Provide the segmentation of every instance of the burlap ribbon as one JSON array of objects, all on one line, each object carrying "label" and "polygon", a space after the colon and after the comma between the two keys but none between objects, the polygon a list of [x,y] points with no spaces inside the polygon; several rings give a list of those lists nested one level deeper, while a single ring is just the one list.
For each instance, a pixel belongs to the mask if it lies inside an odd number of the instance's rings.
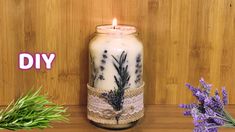
[{"label": "burlap ribbon", "polygon": [[112,109],[106,109],[102,111],[102,113],[101,117],[108,119],[110,119],[114,118],[118,116],[124,115],[130,113],[132,113],[134,109],[134,107],[132,106],[125,108],[119,111],[116,111]]},{"label": "burlap ribbon", "polygon": [[[129,88],[125,91],[124,96],[124,100],[131,100],[131,104],[130,102],[127,104],[123,104],[124,108],[118,111],[117,111],[113,109],[112,108],[107,102],[103,101],[104,100],[100,95],[103,93],[107,93],[110,91],[108,90],[104,90],[100,88],[96,88],[92,87],[89,85],[87,85],[88,88],[88,111],[87,113],[88,119],[98,123],[107,124],[127,124],[131,122],[135,121],[139,119],[144,116],[143,103],[143,90],[144,84],[137,88]],[[105,103],[102,107],[97,104],[96,105],[97,101],[100,103]],[[92,102],[92,100],[90,100],[89,101],[90,97],[95,97],[95,102]],[[119,119],[118,123],[117,121],[117,116]],[[103,106],[108,106],[110,107],[105,107]]]}]

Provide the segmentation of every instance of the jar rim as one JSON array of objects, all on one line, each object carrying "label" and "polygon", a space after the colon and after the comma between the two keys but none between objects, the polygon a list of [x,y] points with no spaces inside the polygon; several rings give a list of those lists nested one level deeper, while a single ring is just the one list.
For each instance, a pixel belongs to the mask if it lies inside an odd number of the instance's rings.
[{"label": "jar rim", "polygon": [[126,25],[122,24],[115,26],[113,26],[109,24],[102,24],[104,25],[100,25],[96,26],[96,33],[98,34],[102,34],[117,35],[132,35],[137,33],[137,28],[134,26],[130,25]]}]

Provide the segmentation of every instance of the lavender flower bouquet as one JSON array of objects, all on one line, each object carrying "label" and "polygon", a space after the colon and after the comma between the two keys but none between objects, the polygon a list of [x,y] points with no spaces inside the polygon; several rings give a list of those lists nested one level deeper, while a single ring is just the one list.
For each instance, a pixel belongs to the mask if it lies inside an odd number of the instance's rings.
[{"label": "lavender flower bouquet", "polygon": [[191,90],[193,95],[197,98],[198,102],[196,105],[196,103],[188,104],[181,104],[180,107],[185,109],[184,115],[187,116],[192,116],[195,128],[194,127],[194,132],[217,132],[219,127],[235,127],[235,121],[225,109],[224,106],[228,104],[228,97],[225,88],[222,88],[222,100],[219,94],[218,90],[216,90],[214,95],[212,97],[210,94],[211,88],[211,84],[206,83],[203,78],[199,81],[201,85],[199,88],[191,86],[190,84],[186,84],[186,85],[190,91]]}]

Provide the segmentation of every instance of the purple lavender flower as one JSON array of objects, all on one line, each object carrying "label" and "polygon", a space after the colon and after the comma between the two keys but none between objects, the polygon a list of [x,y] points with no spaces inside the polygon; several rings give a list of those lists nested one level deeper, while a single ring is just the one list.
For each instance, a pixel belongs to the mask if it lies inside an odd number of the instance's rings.
[{"label": "purple lavender flower", "polygon": [[212,111],[222,111],[223,109],[223,104],[218,100],[213,99],[215,98],[207,98],[205,101],[204,106],[208,107],[212,109],[214,110]]},{"label": "purple lavender flower", "polygon": [[198,88],[196,88],[191,85],[187,83],[186,86],[187,87],[192,91],[193,95],[196,95],[197,92],[201,90]]},{"label": "purple lavender flower", "polygon": [[224,125],[224,121],[222,119],[214,118],[213,120],[216,124],[220,125]]},{"label": "purple lavender flower", "polygon": [[228,104],[228,100],[227,91],[226,92],[225,87],[223,87],[222,90],[222,99],[223,97],[222,101],[223,99],[223,104],[226,105]]},{"label": "purple lavender flower", "polygon": [[199,109],[195,108],[194,108],[192,109],[191,110],[191,114],[194,120],[194,122],[202,122],[207,119],[206,115],[202,114]]},{"label": "purple lavender flower", "polygon": [[191,104],[180,104],[179,107],[182,108],[187,109],[191,109],[197,106],[195,105],[197,104],[193,103]]},{"label": "purple lavender flower", "polygon": [[214,103],[213,101],[215,107],[219,110],[222,110],[224,106],[221,100],[219,95],[215,95],[213,99]]},{"label": "purple lavender flower", "polygon": [[196,126],[195,127],[193,131],[194,132],[217,132],[218,130],[217,126],[215,126],[217,125],[213,123],[201,122],[196,124],[199,124]]},{"label": "purple lavender flower", "polygon": [[187,116],[192,116],[195,128],[194,127],[194,132],[217,132],[219,127],[231,126],[235,126],[234,120],[226,113],[223,106],[228,104],[228,95],[224,87],[222,90],[222,101],[220,97],[218,90],[216,90],[214,96],[210,96],[211,84],[207,84],[202,77],[199,81],[201,84],[202,88],[198,88],[194,87],[189,84],[185,84],[188,88],[196,98],[198,100],[198,104],[193,103],[191,104],[182,104],[178,107],[185,109],[184,115]]},{"label": "purple lavender flower", "polygon": [[190,110],[186,110],[186,112],[185,110],[183,114],[186,116],[191,116],[191,111]]},{"label": "purple lavender flower", "polygon": [[196,88],[189,84],[186,84],[186,87],[190,88],[188,89],[191,90],[193,94],[198,100],[198,102],[199,100],[202,104],[204,100],[208,95],[207,92],[203,91],[199,88]]},{"label": "purple lavender flower", "polygon": [[207,84],[202,77],[199,81],[202,86],[205,90],[205,91],[209,96],[210,92],[212,85],[211,84]]},{"label": "purple lavender flower", "polygon": [[195,127],[193,131],[194,132],[204,132],[205,131],[205,127],[201,126],[197,126],[199,127]]},{"label": "purple lavender flower", "polygon": [[211,132],[217,132],[219,130],[216,128],[210,128],[206,131]]},{"label": "purple lavender flower", "polygon": [[195,93],[196,96],[200,102],[204,102],[204,101],[207,96],[204,92],[198,91],[197,91],[196,95]]},{"label": "purple lavender flower", "polygon": [[208,116],[212,117],[216,116],[216,114],[211,108],[207,107],[205,109],[205,114]]},{"label": "purple lavender flower", "polygon": [[205,124],[205,128],[207,132],[217,132],[218,128],[218,125],[215,123],[210,123],[206,122]]},{"label": "purple lavender flower", "polygon": [[212,97],[208,97],[206,98],[205,98],[204,102],[204,106],[206,106],[210,107],[212,104],[213,106]]}]

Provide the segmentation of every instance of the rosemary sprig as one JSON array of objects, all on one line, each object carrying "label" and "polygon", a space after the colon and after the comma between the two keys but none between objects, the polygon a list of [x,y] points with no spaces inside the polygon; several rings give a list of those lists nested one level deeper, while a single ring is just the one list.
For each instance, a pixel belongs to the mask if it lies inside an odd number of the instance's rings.
[{"label": "rosemary sprig", "polygon": [[116,57],[112,56],[114,58],[115,62],[116,63],[113,63],[114,66],[117,72],[118,72],[119,78],[116,76],[114,76],[116,84],[117,84],[118,88],[119,91],[123,91],[126,87],[128,83],[130,78],[128,70],[128,65],[125,66],[126,59],[127,57],[127,53],[125,53],[124,50],[121,54],[120,58],[118,60]]},{"label": "rosemary sprig", "polygon": [[[111,90],[107,93],[102,93],[102,97],[112,106],[114,110],[119,111],[123,108],[124,93],[127,88],[130,78],[130,76],[128,70],[128,65],[124,64],[126,63],[127,53],[124,52],[126,51],[123,51],[120,56],[121,57],[117,58],[114,56],[112,56],[114,60],[113,64],[118,74],[118,76],[114,76],[115,82],[117,86],[118,87],[113,90]],[[117,115],[116,118],[117,122],[117,124],[120,116],[121,115]]]},{"label": "rosemary sprig", "polygon": [[42,129],[46,128],[51,127],[50,122],[53,121],[66,121],[68,120],[64,114],[65,114],[66,110],[62,106],[56,105],[53,103],[47,100],[47,96],[39,95],[41,87],[39,90],[35,91],[30,91],[24,96],[20,98],[15,102],[11,102],[6,109],[0,111],[0,129],[16,130],[25,129],[30,129],[37,128]]}]

